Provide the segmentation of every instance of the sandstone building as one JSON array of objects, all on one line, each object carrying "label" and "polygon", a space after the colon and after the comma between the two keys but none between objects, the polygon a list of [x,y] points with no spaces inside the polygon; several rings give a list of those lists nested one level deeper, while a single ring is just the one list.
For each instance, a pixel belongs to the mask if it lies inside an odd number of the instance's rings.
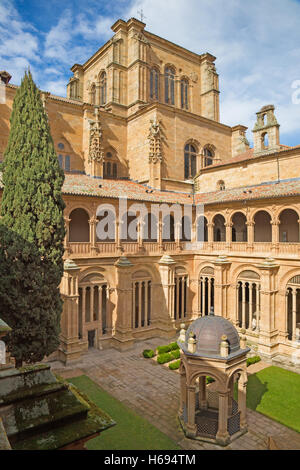
[{"label": "sandstone building", "polygon": [[[102,348],[112,346],[120,349],[130,347],[136,340],[158,335],[172,337],[182,322],[189,323],[214,308],[215,314],[224,316],[246,335],[248,344],[268,360],[293,361],[300,356],[300,242],[299,238],[300,208],[300,146],[288,147],[280,144],[279,127],[272,104],[257,111],[257,121],[253,130],[254,148],[250,148],[243,124],[230,127],[219,122],[219,83],[214,56],[208,53],[198,55],[147,31],[143,22],[133,18],[128,21],[118,20],[112,27],[113,37],[82,65],[74,64],[65,99],[41,91],[59,161],[65,171],[64,198],[66,206],[65,272],[61,287],[64,304],[61,339],[58,357],[65,361],[76,359],[90,347]],[[16,87],[9,83],[10,74],[0,71],[2,85],[6,92],[6,101],[0,105],[0,159],[8,140],[10,115]],[[110,214],[112,221],[105,240],[100,237],[99,225]]]}]

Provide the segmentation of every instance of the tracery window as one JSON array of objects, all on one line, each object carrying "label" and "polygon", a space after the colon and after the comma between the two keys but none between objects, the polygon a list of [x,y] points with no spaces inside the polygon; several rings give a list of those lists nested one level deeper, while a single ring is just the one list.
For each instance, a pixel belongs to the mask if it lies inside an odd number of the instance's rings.
[{"label": "tracery window", "polygon": [[214,310],[214,269],[211,267],[206,267],[202,269],[200,274],[199,285],[199,291],[198,295],[199,301],[199,309],[202,316],[208,315],[213,308]]},{"label": "tracery window", "polygon": [[153,67],[150,71],[150,99],[154,99],[158,100],[159,98],[159,72],[154,68]]},{"label": "tracery window", "polygon": [[114,156],[112,152],[107,152],[105,156],[105,160],[103,164],[103,178],[112,179],[116,179],[118,174],[118,164],[116,160],[116,156]]},{"label": "tracery window", "polygon": [[184,152],[184,178],[187,179],[192,179],[196,174],[196,164],[197,152],[195,146],[191,144],[187,144],[185,147]]},{"label": "tracery window", "polygon": [[204,167],[206,167],[212,165],[213,163],[214,154],[213,154],[212,150],[206,147],[204,149]]},{"label": "tracery window", "polygon": [[174,292],[174,320],[180,320],[186,318],[187,314],[187,304],[188,282],[188,276],[186,272],[181,268],[177,268],[175,272],[174,283],[175,281]]},{"label": "tracery window", "polygon": [[173,68],[171,67],[166,67],[165,72],[165,102],[169,104],[174,105],[175,103],[175,72]]},{"label": "tracery window", "polygon": [[188,80],[186,79],[182,79],[180,83],[181,95],[181,108],[184,109],[188,109]]},{"label": "tracery window", "polygon": [[253,271],[247,270],[240,273],[238,278],[237,287],[237,302],[238,316],[239,326],[244,329],[257,330],[259,329],[260,305],[260,278],[258,274]]},{"label": "tracery window", "polygon": [[289,281],[286,288],[286,322],[287,320],[286,329],[289,340],[300,341],[300,275],[296,275],[291,279]]}]

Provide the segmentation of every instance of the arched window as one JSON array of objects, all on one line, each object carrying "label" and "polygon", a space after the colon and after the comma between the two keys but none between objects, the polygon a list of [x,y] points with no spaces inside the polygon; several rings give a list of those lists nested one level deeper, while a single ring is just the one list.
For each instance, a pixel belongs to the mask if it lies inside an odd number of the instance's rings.
[{"label": "arched window", "polygon": [[182,79],[180,83],[181,97],[181,108],[184,109],[188,109],[188,86],[189,88],[188,80],[186,79]]},{"label": "arched window", "polygon": [[108,287],[107,283],[101,274],[90,274],[83,279],[79,284],[79,308],[78,323],[79,337],[88,340],[89,347],[96,347],[101,336],[107,334],[108,322]]},{"label": "arched window", "polygon": [[300,275],[296,275],[288,282],[286,290],[286,310],[287,314],[286,317],[287,319],[286,330],[288,334],[288,339],[295,341],[300,341]]},{"label": "arched window", "polygon": [[196,167],[197,151],[194,145],[190,144],[186,144],[188,145],[185,145],[184,154],[184,175],[185,179],[192,179],[196,174]]},{"label": "arched window", "polygon": [[268,149],[269,145],[269,142],[268,133],[266,132],[261,135],[262,143],[262,149]]},{"label": "arched window", "polygon": [[90,240],[89,219],[89,215],[85,210],[81,208],[77,208],[72,211],[70,215],[69,234],[69,242],[89,242]]},{"label": "arched window", "polygon": [[106,104],[107,98],[107,85],[106,76],[106,72],[102,72],[100,76],[100,105],[102,106]]},{"label": "arched window", "polygon": [[174,282],[175,280],[174,297],[174,320],[181,320],[187,317],[187,310],[188,280],[188,276],[184,268],[176,268],[175,273],[175,277]]},{"label": "arched window", "polygon": [[133,299],[132,326],[134,328],[141,328],[145,327],[150,326],[151,322],[152,298],[152,283],[150,275],[146,272],[142,271],[139,271],[132,275],[132,301]]},{"label": "arched window", "polygon": [[204,149],[204,162],[203,166],[205,167],[209,166],[213,164],[213,160],[214,156],[213,152],[210,148],[206,147]]},{"label": "arched window", "polygon": [[225,184],[223,180],[219,180],[217,183],[217,190],[225,190]]},{"label": "arched window", "polygon": [[110,179],[116,179],[118,175],[118,166],[117,157],[110,151],[106,153],[103,165],[103,178]]},{"label": "arched window", "polygon": [[208,315],[213,308],[214,310],[214,268],[207,266],[201,270],[199,282],[199,289],[198,293],[199,305],[199,309],[202,316]]},{"label": "arched window", "polygon": [[237,288],[237,293],[238,297],[237,301],[238,307],[238,312],[239,326],[244,329],[257,330],[259,329],[260,305],[260,279],[259,275],[255,272],[250,270],[246,270],[241,273],[238,277]]},{"label": "arched window", "polygon": [[159,98],[159,72],[154,68],[153,67],[150,71],[150,99],[153,99],[158,100]]},{"label": "arched window", "polygon": [[[58,155],[59,164],[62,169],[66,171],[71,171],[71,158],[69,154],[67,154],[65,153],[69,151],[68,150],[65,145],[61,142],[60,141],[57,145],[57,147],[60,153]],[[68,147],[69,147],[68,143],[67,146]]]},{"label": "arched window", "polygon": [[169,104],[174,105],[175,103],[175,72],[173,68],[171,67],[166,67],[165,72],[165,102]]}]

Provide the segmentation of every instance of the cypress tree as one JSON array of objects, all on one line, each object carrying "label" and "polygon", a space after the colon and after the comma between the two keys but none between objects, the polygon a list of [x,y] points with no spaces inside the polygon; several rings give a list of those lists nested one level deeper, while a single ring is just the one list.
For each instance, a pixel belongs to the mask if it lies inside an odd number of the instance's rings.
[{"label": "cypress tree", "polygon": [[[34,249],[38,250],[40,263],[39,267],[40,273],[33,278],[42,293],[46,287],[53,297],[48,309],[43,301],[40,305],[40,312],[35,312],[35,320],[28,303],[28,310],[21,308],[19,313],[17,308],[10,312],[0,314],[13,328],[19,323],[9,318],[9,314],[14,315],[20,319],[20,311],[24,317],[21,322],[23,330],[27,332],[31,331],[27,348],[32,349],[31,353],[21,355],[23,360],[32,362],[31,357],[37,357],[33,350],[40,349],[44,355],[49,354],[55,350],[60,342],[58,338],[60,317],[62,306],[59,291],[59,286],[63,271],[63,241],[65,233],[63,214],[64,204],[61,191],[64,179],[64,174],[59,164],[51,135],[47,116],[41,100],[40,93],[33,80],[29,70],[25,75],[19,88],[16,93],[10,120],[11,125],[8,144],[4,154],[3,173],[3,179],[4,189],[1,204],[1,223],[13,234],[19,236],[18,247],[23,242],[27,251],[32,246],[34,263],[28,263],[28,271],[32,270],[37,262]],[[39,322],[48,327],[42,331],[45,339],[41,341],[40,327]],[[14,342],[14,350],[12,354],[16,355],[17,342]],[[34,289],[38,299],[38,289]],[[35,333],[39,339],[34,341]],[[24,344],[19,346],[24,351]],[[26,288],[22,295],[26,296]],[[51,338],[50,343],[45,336]],[[32,301],[32,291],[29,296]],[[13,331],[11,335],[18,335]]]}]

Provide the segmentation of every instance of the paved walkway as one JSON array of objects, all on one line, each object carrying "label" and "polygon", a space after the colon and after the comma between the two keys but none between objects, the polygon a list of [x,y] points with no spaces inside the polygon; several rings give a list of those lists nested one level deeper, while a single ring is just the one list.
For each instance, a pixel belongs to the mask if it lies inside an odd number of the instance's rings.
[{"label": "paved walkway", "polygon": [[[132,350],[122,352],[112,349],[102,350],[91,350],[78,362],[71,366],[64,366],[59,362],[52,362],[52,369],[64,377],[68,378],[84,374],[88,376],[114,397],[145,418],[176,442],[182,449],[189,450],[214,449],[225,449],[222,447],[185,438],[177,419],[177,414],[179,403],[179,374],[160,365],[149,359],[144,359],[141,354],[144,349],[154,348],[162,344],[166,344],[166,340],[156,338],[146,341],[137,343]],[[280,441],[280,447],[287,449],[300,449],[300,434],[252,410],[248,410],[248,432],[225,448],[226,449],[248,450],[267,449],[268,437],[272,436],[276,443]]]}]

